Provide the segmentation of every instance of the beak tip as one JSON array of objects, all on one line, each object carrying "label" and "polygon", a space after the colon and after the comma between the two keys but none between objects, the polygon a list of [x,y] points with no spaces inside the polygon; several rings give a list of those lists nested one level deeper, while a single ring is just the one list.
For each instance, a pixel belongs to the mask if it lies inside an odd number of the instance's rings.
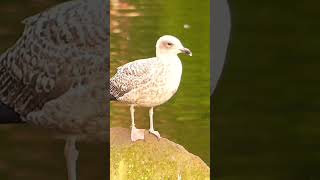
[{"label": "beak tip", "polygon": [[181,52],[190,56],[192,56],[192,52],[188,49],[187,48],[183,48],[182,50],[181,48]]}]

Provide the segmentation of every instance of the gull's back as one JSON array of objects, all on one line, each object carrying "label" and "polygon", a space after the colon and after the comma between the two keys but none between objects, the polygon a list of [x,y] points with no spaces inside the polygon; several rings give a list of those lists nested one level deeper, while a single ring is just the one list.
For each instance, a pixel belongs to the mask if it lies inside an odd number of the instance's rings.
[{"label": "gull's back", "polygon": [[[0,99],[2,103],[12,108],[23,118],[27,121],[32,121],[46,126],[50,120],[53,126],[59,127],[58,119],[63,122],[69,119],[73,121],[72,116],[78,112],[80,107],[90,103],[105,104],[102,100],[103,95],[94,97],[88,95],[93,92],[93,87],[98,87],[103,91],[104,82],[102,78],[106,73],[106,64],[108,56],[105,51],[107,47],[109,39],[108,35],[107,16],[108,12],[107,3],[103,0],[76,0],[60,4],[41,13],[35,15],[24,20],[25,28],[22,35],[13,46],[1,55],[0,60]],[[83,101],[86,94],[94,100],[87,99]],[[77,105],[75,101],[82,101]],[[64,109],[60,113],[58,108]],[[73,127],[69,123],[68,128]]]}]

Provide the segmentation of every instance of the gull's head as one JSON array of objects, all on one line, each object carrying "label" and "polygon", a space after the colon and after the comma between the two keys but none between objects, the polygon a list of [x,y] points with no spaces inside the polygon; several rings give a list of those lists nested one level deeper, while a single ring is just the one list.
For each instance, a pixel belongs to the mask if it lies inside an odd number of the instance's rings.
[{"label": "gull's head", "polygon": [[176,55],[180,53],[182,53],[192,56],[192,52],[187,48],[184,47],[178,38],[175,37],[170,35],[164,35],[159,38],[156,44],[156,51],[157,57],[165,55],[165,56],[170,55]]}]

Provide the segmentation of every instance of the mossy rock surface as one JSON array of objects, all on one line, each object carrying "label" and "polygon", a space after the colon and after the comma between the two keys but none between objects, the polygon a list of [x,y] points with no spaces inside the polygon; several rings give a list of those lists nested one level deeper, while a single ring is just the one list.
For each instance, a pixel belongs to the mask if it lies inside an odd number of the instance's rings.
[{"label": "mossy rock surface", "polygon": [[130,142],[130,130],[125,128],[111,128],[111,137],[110,141],[111,147],[111,180],[147,180],[160,179],[158,180],[176,179],[187,180],[205,180],[210,179],[210,169],[199,157],[190,153],[181,146],[165,138],[158,139],[154,136],[145,131],[145,140],[141,140],[134,142]]}]

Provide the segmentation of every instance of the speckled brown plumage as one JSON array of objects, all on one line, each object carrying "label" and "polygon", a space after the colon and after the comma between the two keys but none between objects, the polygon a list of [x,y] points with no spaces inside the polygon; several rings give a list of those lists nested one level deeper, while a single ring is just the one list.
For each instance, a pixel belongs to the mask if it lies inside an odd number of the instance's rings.
[{"label": "speckled brown plumage", "polygon": [[152,107],[160,105],[166,101],[177,91],[180,81],[181,74],[182,70],[182,66],[178,56],[174,56],[167,61],[157,57],[146,59],[137,60],[124,65],[118,68],[118,70],[114,77],[111,78],[110,83],[110,91],[111,95],[115,97],[119,101],[140,106],[148,107]]},{"label": "speckled brown plumage", "polygon": [[[79,116],[74,118],[69,123],[67,117],[78,112],[77,108],[85,104],[82,97],[89,98],[95,90],[91,86],[100,87],[100,97],[96,97],[96,106],[106,104],[99,100],[104,97],[105,85],[105,81],[103,78],[107,72],[107,58],[106,50],[108,46],[109,38],[108,19],[107,15],[109,10],[105,0],[77,0],[60,4],[52,8],[23,20],[25,27],[22,35],[15,44],[0,56],[0,100],[14,109],[26,121],[34,124],[46,126],[69,132],[79,131],[87,122]],[[51,104],[64,110],[50,110],[46,107]],[[72,127],[74,122],[78,122],[77,128]],[[72,104],[77,107],[70,108],[65,107]],[[84,104],[79,104],[80,100]],[[62,111],[66,111],[64,116]],[[65,126],[70,127],[65,130]]]},{"label": "speckled brown plumage", "polygon": [[14,109],[20,116],[23,121],[33,125],[52,129],[58,135],[66,140],[64,152],[66,159],[69,180],[76,180],[76,162],[79,155],[75,145],[78,139],[108,142],[108,133],[106,116],[107,106],[106,90],[107,85],[105,81],[108,70],[108,56],[107,51],[109,40],[109,29],[108,25],[109,3],[104,0],[73,0],[59,5],[24,20],[25,28],[22,35],[15,44],[0,56],[0,101]]}]

